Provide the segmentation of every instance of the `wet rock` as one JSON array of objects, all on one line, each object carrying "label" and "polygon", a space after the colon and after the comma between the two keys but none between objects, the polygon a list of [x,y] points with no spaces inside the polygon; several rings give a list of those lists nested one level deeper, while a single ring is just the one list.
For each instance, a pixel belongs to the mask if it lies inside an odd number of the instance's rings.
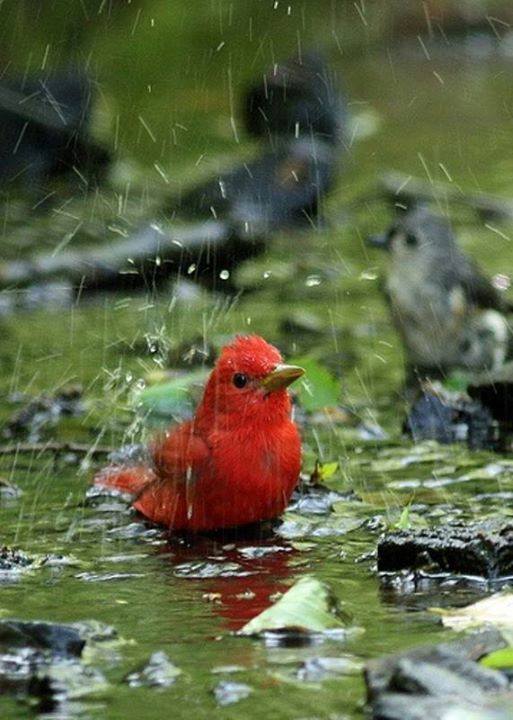
[{"label": "wet rock", "polygon": [[86,645],[94,647],[96,643],[112,640],[117,637],[114,629],[96,622],[86,623],[62,624],[39,621],[23,621],[12,619],[0,621],[0,691],[14,695],[21,700],[29,699],[31,706],[36,702],[40,712],[54,713],[58,716],[67,717],[68,705],[71,700],[102,691],[106,688],[107,683],[101,671],[83,662],[83,656]]},{"label": "wet rock", "polygon": [[77,560],[70,556],[48,555],[36,555],[27,553],[17,548],[12,548],[5,546],[0,548],[0,582],[6,582],[15,580],[25,573],[33,571],[43,567],[58,567],[77,564]]},{"label": "wet rock", "polygon": [[267,556],[271,554],[286,552],[291,552],[292,548],[284,545],[273,545],[269,546],[251,546],[239,548],[238,553],[248,560],[256,560]]},{"label": "wet rock", "polygon": [[414,402],[404,423],[404,430],[417,442],[428,440],[435,440],[443,444],[449,444],[457,442],[466,442],[471,449],[493,449],[497,448],[498,430],[497,423],[489,410],[479,402],[470,399],[466,394],[450,392],[440,387],[430,387]]},{"label": "wet rock", "polygon": [[54,655],[79,657],[86,643],[79,630],[70,625],[62,625],[55,623],[31,621],[3,620],[0,624],[0,645],[7,645],[11,647],[28,647],[49,651]]},{"label": "wet rock", "polygon": [[360,667],[353,659],[342,657],[314,657],[306,660],[297,672],[297,678],[302,681],[307,682],[322,682],[322,681],[356,673]]},{"label": "wet rock", "polygon": [[413,701],[411,696],[393,693],[388,693],[376,701],[373,707],[372,720],[512,720],[511,709],[513,701],[513,693],[508,693],[492,699],[485,698],[480,702],[473,702],[468,699],[451,696],[432,697],[428,696],[415,696]]},{"label": "wet rock", "polygon": [[205,579],[221,577],[245,577],[254,573],[233,562],[217,562],[199,561],[193,562],[183,563],[175,567],[175,575],[179,577],[183,577],[195,579]]},{"label": "wet rock", "polygon": [[92,485],[87,489],[84,503],[86,507],[92,507],[98,512],[120,514],[133,514],[131,506],[133,496],[115,488],[111,488]]},{"label": "wet rock", "polygon": [[295,492],[292,497],[292,501],[287,510],[304,515],[325,515],[330,513],[333,507],[334,503],[346,500],[359,500],[358,496],[352,491],[345,493],[340,493],[332,490],[320,483],[315,483],[303,482]]},{"label": "wet rock", "polygon": [[157,542],[162,536],[162,532],[160,529],[148,527],[143,522],[133,522],[123,526],[115,527],[107,531],[108,538],[123,539],[138,539],[150,542]]},{"label": "wet rock", "polygon": [[253,691],[251,687],[243,683],[239,683],[230,681],[221,681],[214,689],[214,695],[218,704],[224,707],[238,702],[248,697]]},{"label": "wet rock", "polygon": [[75,575],[75,577],[87,582],[105,582],[125,580],[144,577],[145,573],[103,573],[86,572]]},{"label": "wet rock", "polygon": [[480,403],[492,416],[498,427],[498,445],[501,450],[510,449],[513,442],[513,362],[507,362],[498,370],[475,377],[471,382],[468,388],[469,396],[475,401]]},{"label": "wet rock", "polygon": [[22,495],[22,490],[17,486],[11,483],[4,478],[0,478],[0,499],[5,500],[14,500],[18,498]]},{"label": "wet rock", "polygon": [[19,572],[31,567],[34,562],[34,557],[29,555],[18,549],[5,546],[0,549],[0,576],[6,573],[14,573]]},{"label": "wet rock", "polygon": [[118,449],[108,455],[109,464],[114,465],[137,465],[141,463],[147,463],[150,457],[148,447],[142,444],[137,444],[133,444],[125,445]]},{"label": "wet rock", "polygon": [[152,654],[147,665],[140,670],[129,674],[126,678],[126,682],[132,687],[157,687],[164,688],[172,686],[183,672],[171,661],[165,652],[159,651]]},{"label": "wet rock", "polygon": [[[455,641],[416,648],[408,652],[371,661],[366,665],[365,674],[369,702],[372,708],[372,717],[376,720],[446,720],[453,718],[469,718],[474,716],[466,713],[484,710],[498,697],[509,688],[507,676],[501,672],[482,667],[477,661],[488,653],[507,645],[505,638],[496,630],[485,630]],[[479,718],[489,716],[478,714]]]},{"label": "wet rock", "polygon": [[407,569],[427,569],[433,572],[444,572],[484,577],[490,580],[513,574],[513,521],[498,519],[471,523],[458,521],[430,529],[393,531],[383,535],[378,542],[378,572],[395,572]]},{"label": "wet rock", "polygon": [[82,388],[76,384],[63,389],[53,396],[44,395],[34,398],[28,399],[23,395],[11,396],[11,402],[25,403],[21,409],[15,412],[7,422],[3,433],[5,437],[14,438],[23,438],[30,442],[36,442],[40,440],[45,430],[54,426],[64,417],[76,417],[82,414],[85,408],[82,396]]},{"label": "wet rock", "polygon": [[320,519],[314,519],[297,514],[291,513],[287,513],[283,521],[275,530],[276,534],[282,538],[288,540],[296,540],[304,538],[321,538],[345,535],[361,527],[365,522],[365,518],[347,517],[333,514],[327,517]]}]

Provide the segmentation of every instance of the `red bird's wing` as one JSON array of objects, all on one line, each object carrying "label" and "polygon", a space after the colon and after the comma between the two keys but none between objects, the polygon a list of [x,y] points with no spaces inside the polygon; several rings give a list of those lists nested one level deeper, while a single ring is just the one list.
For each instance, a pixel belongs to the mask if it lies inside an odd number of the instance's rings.
[{"label": "red bird's wing", "polygon": [[166,437],[154,443],[151,449],[153,456],[158,479],[174,485],[194,481],[198,472],[209,456],[209,449],[202,437],[196,434],[193,421],[189,421],[180,425]]},{"label": "red bird's wing", "polygon": [[154,444],[152,449],[156,474],[154,480],[144,486],[133,507],[155,522],[170,526],[182,525],[184,521],[183,515],[193,503],[195,483],[205,469],[210,455],[209,449],[205,441],[194,432],[194,426],[192,421],[180,426],[166,438]]},{"label": "red bird's wing", "polygon": [[135,466],[112,466],[102,469],[94,478],[94,484],[100,487],[115,489],[137,496],[148,484],[154,481],[156,477],[155,472],[151,467],[144,465],[139,465]]}]

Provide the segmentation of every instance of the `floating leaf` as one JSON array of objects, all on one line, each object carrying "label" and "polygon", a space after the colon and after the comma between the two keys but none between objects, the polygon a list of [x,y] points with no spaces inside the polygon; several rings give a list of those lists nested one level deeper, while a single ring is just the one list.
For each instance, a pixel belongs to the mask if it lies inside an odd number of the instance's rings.
[{"label": "floating leaf", "polygon": [[398,520],[395,524],[394,527],[399,530],[407,530],[411,527],[410,516],[410,503],[404,507]]},{"label": "floating leaf", "polygon": [[315,485],[324,483],[327,480],[333,476],[338,469],[339,465],[339,462],[321,463],[317,459],[315,462],[314,469],[310,476],[310,483]]},{"label": "floating leaf", "polygon": [[500,592],[466,607],[453,610],[433,610],[442,615],[442,622],[444,626],[458,630],[462,630],[469,627],[490,624],[498,626],[513,626],[513,593]]},{"label": "floating leaf", "polygon": [[278,601],[251,620],[239,631],[239,635],[258,635],[266,631],[277,630],[291,630],[303,632],[321,632],[328,629],[337,628],[343,628],[346,624],[340,614],[336,612],[336,606],[328,586],[312,576],[305,576],[295,583]]},{"label": "floating leaf", "polygon": [[166,382],[157,384],[146,388],[136,395],[136,404],[138,410],[152,421],[159,422],[181,421],[191,417],[203,389],[209,370],[201,369],[185,374],[181,374]]},{"label": "floating leaf", "polygon": [[480,660],[481,664],[486,667],[500,670],[513,668],[513,646],[508,646],[508,647],[497,650],[491,653]]},{"label": "floating leaf", "polygon": [[304,368],[306,372],[304,378],[295,386],[301,406],[308,412],[314,412],[323,408],[336,406],[340,402],[341,388],[341,382],[336,378],[325,368],[313,358],[303,357],[299,358],[295,358],[292,362]]}]

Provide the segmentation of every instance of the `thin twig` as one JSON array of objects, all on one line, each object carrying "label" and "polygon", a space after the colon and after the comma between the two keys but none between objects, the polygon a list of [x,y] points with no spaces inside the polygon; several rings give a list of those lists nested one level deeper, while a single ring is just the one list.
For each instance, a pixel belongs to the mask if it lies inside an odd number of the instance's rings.
[{"label": "thin twig", "polygon": [[388,199],[395,203],[402,201],[412,201],[417,202],[443,198],[448,201],[466,205],[485,218],[492,218],[504,220],[513,220],[513,199],[503,198],[479,192],[464,192],[456,186],[445,183],[431,183],[421,179],[397,172],[389,172],[382,175],[379,180],[379,189]]},{"label": "thin twig", "polygon": [[0,445],[0,456],[7,455],[38,453],[50,452],[57,453],[71,452],[74,453],[95,456],[102,456],[114,452],[117,448],[106,446],[96,446],[83,443],[62,442],[48,441],[50,442],[19,443],[15,443]]}]

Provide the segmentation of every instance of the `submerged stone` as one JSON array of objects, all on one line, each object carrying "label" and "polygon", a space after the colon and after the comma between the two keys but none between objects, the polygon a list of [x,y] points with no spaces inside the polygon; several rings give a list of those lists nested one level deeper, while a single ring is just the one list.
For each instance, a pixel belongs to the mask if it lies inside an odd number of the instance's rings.
[{"label": "submerged stone", "polygon": [[30,704],[36,701],[41,712],[55,713],[59,717],[67,716],[67,706],[71,700],[102,691],[107,687],[107,682],[101,672],[84,661],[84,652],[87,645],[94,647],[95,643],[117,637],[115,630],[98,622],[68,624],[10,619],[0,621],[0,691],[14,694],[19,700],[30,699]]},{"label": "submerged stone", "polygon": [[252,693],[252,688],[246,684],[229,681],[221,681],[213,690],[217,703],[221,706],[227,706],[238,702],[248,697]]},{"label": "submerged stone", "polygon": [[404,424],[404,430],[417,442],[428,440],[435,440],[440,443],[447,444],[458,442],[465,442],[471,449],[495,449],[497,444],[497,424],[489,410],[479,402],[472,400],[463,393],[450,392],[441,387],[431,388],[424,391],[411,407]]},{"label": "submerged stone", "polygon": [[434,572],[444,572],[484,577],[488,579],[494,579],[513,574],[513,520],[497,519],[478,522],[470,522],[458,521],[434,528],[417,530],[399,530],[385,533],[378,542],[377,560],[378,572],[393,572],[409,569],[428,569]]},{"label": "submerged stone", "polygon": [[59,656],[70,656],[79,657],[83,649],[85,642],[80,632],[74,626],[47,622],[11,620],[2,620],[0,624],[0,647],[7,645],[11,648],[16,647],[29,647],[50,652],[51,654]]},{"label": "submerged stone", "polygon": [[76,384],[64,388],[54,395],[41,395],[37,397],[30,397],[22,395],[11,396],[11,402],[24,403],[23,407],[14,413],[9,419],[3,432],[4,436],[10,438],[22,438],[32,442],[37,442],[42,438],[46,430],[57,425],[63,417],[78,417],[85,411],[82,388]]},{"label": "submerged stone", "polygon": [[357,673],[361,668],[355,660],[347,657],[313,657],[307,659],[298,670],[297,675],[298,680],[306,682],[321,682],[325,680],[337,678],[341,676],[349,675]]},{"label": "submerged stone", "polygon": [[495,704],[498,698],[511,703],[512,694],[508,693],[509,683],[507,676],[500,671],[482,667],[477,661],[492,651],[507,646],[506,639],[495,629],[475,633],[460,640],[428,646],[422,646],[407,652],[369,661],[365,670],[368,698],[374,720],[442,720],[470,718],[506,718],[512,715],[493,714],[507,705]]},{"label": "submerged stone", "polygon": [[140,670],[129,674],[126,678],[126,682],[132,687],[156,687],[165,688],[174,684],[179,676],[182,674],[182,670],[173,663],[164,651],[159,651],[152,654],[146,666]]},{"label": "submerged stone", "polygon": [[0,550],[0,574],[15,572],[13,573],[20,572],[30,568],[36,559],[34,557],[18,549],[4,546]]}]

